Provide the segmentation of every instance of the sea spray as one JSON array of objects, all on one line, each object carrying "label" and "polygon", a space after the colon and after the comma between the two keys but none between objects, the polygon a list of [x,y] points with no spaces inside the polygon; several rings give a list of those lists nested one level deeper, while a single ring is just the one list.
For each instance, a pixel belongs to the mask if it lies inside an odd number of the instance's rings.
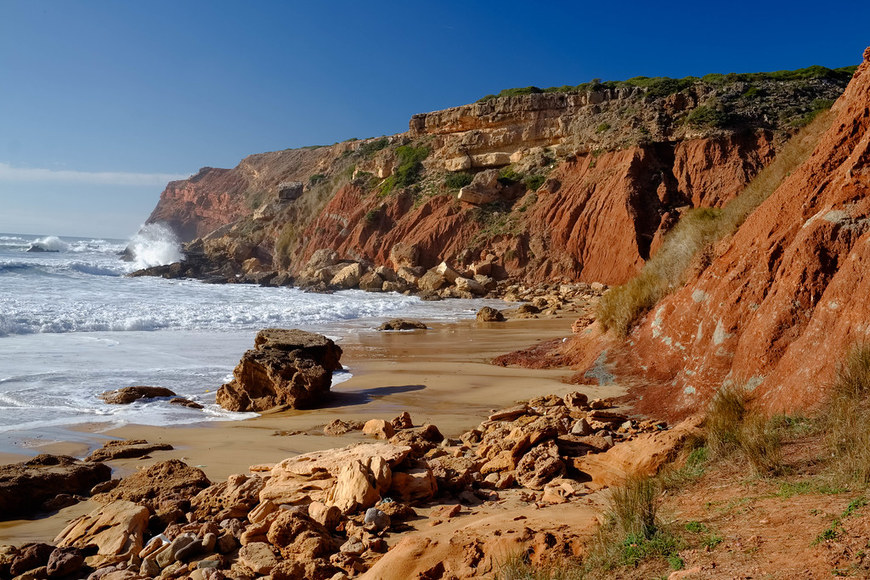
[{"label": "sea spray", "polygon": [[128,248],[135,266],[139,269],[168,264],[180,261],[183,257],[180,246],[180,241],[169,227],[162,223],[144,224],[131,240]]},{"label": "sea spray", "polygon": [[49,236],[32,241],[28,250],[30,252],[59,252],[66,251],[69,247],[67,243],[55,236]]}]

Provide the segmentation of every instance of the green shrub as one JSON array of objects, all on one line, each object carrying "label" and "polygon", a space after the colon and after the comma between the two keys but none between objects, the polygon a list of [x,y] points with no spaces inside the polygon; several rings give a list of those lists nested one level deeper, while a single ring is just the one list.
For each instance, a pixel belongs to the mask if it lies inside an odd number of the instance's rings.
[{"label": "green shrub", "polygon": [[395,149],[398,163],[396,168],[391,176],[387,178],[381,188],[381,195],[388,195],[395,187],[408,187],[418,182],[424,169],[422,162],[430,153],[429,148],[424,146],[418,147],[413,147],[406,144]]},{"label": "green shrub", "polygon": [[812,103],[809,111],[801,117],[791,122],[791,126],[796,127],[803,127],[811,123],[818,116],[832,107],[835,101],[828,99],[815,99]]},{"label": "green shrub", "polygon": [[324,181],[326,178],[325,174],[321,173],[315,173],[309,177],[309,184],[313,186]]},{"label": "green shrub", "polygon": [[364,220],[367,225],[371,225],[376,224],[380,217],[380,213],[379,209],[370,209],[364,216]]},{"label": "green shrub", "polygon": [[457,190],[470,184],[474,177],[469,173],[460,171],[446,174],[444,180],[444,185],[451,190]]},{"label": "green shrub", "polygon": [[368,141],[360,145],[356,152],[365,157],[370,157],[379,151],[385,149],[389,144],[389,138],[383,137],[372,141]]},{"label": "green shrub", "polygon": [[523,174],[516,171],[512,165],[508,165],[500,170],[498,180],[504,185],[512,185],[523,180]]},{"label": "green shrub", "polygon": [[686,118],[686,121],[690,126],[698,128],[720,128],[727,125],[729,121],[729,115],[725,112],[717,108],[711,106],[701,105],[692,110]]},{"label": "green shrub", "polygon": [[546,180],[545,176],[538,174],[527,176],[523,181],[528,190],[533,191],[537,191],[543,184]]},{"label": "green shrub", "polygon": [[607,131],[611,128],[611,124],[605,122],[600,124],[596,127],[596,133],[603,133]]}]

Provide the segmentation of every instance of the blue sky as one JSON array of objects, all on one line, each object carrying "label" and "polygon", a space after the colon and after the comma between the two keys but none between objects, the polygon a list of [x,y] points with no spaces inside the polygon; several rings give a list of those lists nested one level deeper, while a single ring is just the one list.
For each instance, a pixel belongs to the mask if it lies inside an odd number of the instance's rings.
[{"label": "blue sky", "polygon": [[852,2],[848,8],[796,2],[733,2],[729,3],[669,2],[320,2],[152,0],[145,2],[0,0],[0,232],[128,237],[153,209],[167,180],[195,173],[202,166],[232,167],[250,153],[402,132],[412,114],[463,104],[507,87],[576,84],[595,78],[614,80],[640,75],[677,77],[715,72],[748,72],[798,68],[814,64],[836,67],[858,63],[869,38],[870,3]]}]

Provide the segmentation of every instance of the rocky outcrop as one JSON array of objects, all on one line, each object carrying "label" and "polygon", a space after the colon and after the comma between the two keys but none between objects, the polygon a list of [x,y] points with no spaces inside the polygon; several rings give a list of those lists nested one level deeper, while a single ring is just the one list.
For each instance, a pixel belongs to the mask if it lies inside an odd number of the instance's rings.
[{"label": "rocky outcrop", "polygon": [[868,340],[865,297],[870,291],[866,271],[870,256],[870,49],[845,92],[834,106],[832,123],[810,157],[747,219],[732,237],[715,246],[713,263],[691,276],[686,286],[658,304],[632,333],[627,344],[606,354],[623,381],[643,383],[635,390],[640,410],[681,417],[702,407],[721,385],[736,384],[752,389],[754,400],[772,412],[788,412],[815,406],[824,399],[838,361],[853,344]]},{"label": "rocky outcrop", "polygon": [[233,411],[262,411],[278,406],[286,406],[292,408],[310,408],[323,402],[331,386],[332,372],[341,368],[339,361],[341,350],[333,341],[323,336],[298,330],[263,329],[255,337],[255,348],[246,352],[234,371],[234,379],[218,389],[216,401],[220,406]]},{"label": "rocky outcrop", "polygon": [[87,558],[88,564],[95,567],[127,561],[142,549],[144,534],[148,524],[149,512],[147,508],[127,500],[115,500],[71,522],[55,539],[57,546],[91,550],[96,549],[96,554]]},{"label": "rocky outcrop", "polygon": [[[109,479],[111,475],[111,469],[103,463],[85,463],[72,457],[43,454],[23,463],[9,464],[0,467],[0,521],[30,514],[50,506],[44,506],[46,501],[53,500],[62,495],[69,497],[89,495],[91,488],[100,483]],[[72,503],[78,500],[72,498]]]}]

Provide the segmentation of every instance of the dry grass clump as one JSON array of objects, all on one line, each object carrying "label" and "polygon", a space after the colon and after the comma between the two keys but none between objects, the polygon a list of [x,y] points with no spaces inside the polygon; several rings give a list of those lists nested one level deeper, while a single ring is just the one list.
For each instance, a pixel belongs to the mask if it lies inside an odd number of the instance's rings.
[{"label": "dry grass clump", "polygon": [[614,288],[602,297],[598,307],[598,319],[605,329],[611,329],[624,337],[634,324],[668,294],[685,284],[687,274],[693,264],[706,267],[712,253],[712,246],[718,241],[734,233],[750,214],[779,187],[783,180],[808,158],[832,120],[832,113],[826,112],[819,115],[786,144],[771,163],[750,182],[741,194],[721,209],[699,208],[687,212],[667,235],[660,249],[645,265],[637,276],[625,284]]},{"label": "dry grass clump", "polygon": [[835,470],[839,474],[863,483],[870,483],[870,397],[870,345],[864,344],[852,348],[838,369],[832,388],[832,395],[820,421],[827,443],[833,457]]},{"label": "dry grass clump", "polygon": [[758,475],[776,475],[782,472],[782,430],[778,429],[775,421],[768,420],[764,415],[750,407],[750,395],[743,386],[724,386],[718,391],[709,405],[704,424],[705,439],[711,455],[716,458],[722,458],[737,454],[747,459]]},{"label": "dry grass clump", "polygon": [[554,562],[542,565],[532,565],[521,553],[510,557],[501,565],[496,576],[497,580],[582,580],[585,575],[581,566],[577,562],[564,561]]}]

